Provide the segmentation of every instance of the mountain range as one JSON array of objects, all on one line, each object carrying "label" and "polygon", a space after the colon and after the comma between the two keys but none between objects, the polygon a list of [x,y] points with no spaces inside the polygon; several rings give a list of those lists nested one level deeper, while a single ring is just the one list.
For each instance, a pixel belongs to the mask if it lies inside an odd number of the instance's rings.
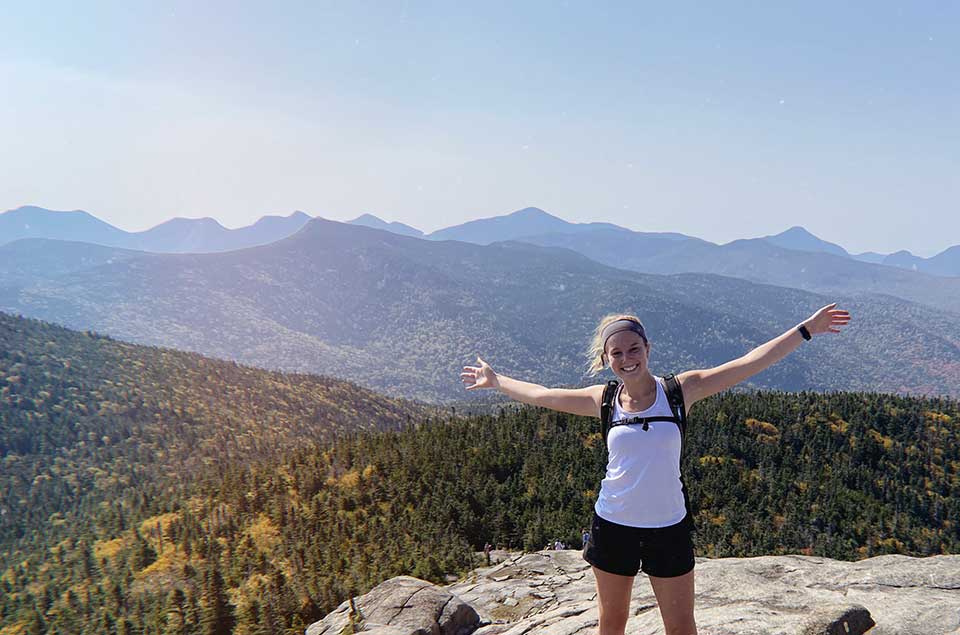
[{"label": "mountain range", "polygon": [[270,243],[293,234],[311,218],[299,210],[287,216],[264,216],[251,226],[229,230],[211,217],[196,219],[174,218],[143,232],[126,232],[100,220],[85,211],[54,211],[32,206],[24,206],[0,214],[0,244],[28,238],[42,238],[85,242],[111,247],[161,253],[194,253],[221,252]]},{"label": "mountain range", "polygon": [[580,234],[565,234],[555,233],[524,237],[523,241],[543,246],[562,247],[576,251],[609,266],[640,272],[665,274],[702,272],[734,277],[761,283],[803,289],[819,293],[848,295],[866,293],[887,294],[960,314],[960,277],[944,277],[877,264],[873,264],[830,253],[803,251],[780,247],[765,239],[742,239],[720,246],[701,240],[635,232],[599,230]]},{"label": "mountain range", "polygon": [[[575,249],[596,260],[609,263],[619,253],[630,252],[631,269],[662,273],[686,271],[715,272],[716,257],[741,241],[720,245],[678,233],[637,232],[609,223],[570,223],[535,207],[529,207],[501,216],[474,220],[427,234],[406,224],[384,221],[371,214],[364,214],[348,222],[408,236],[437,240],[456,240],[481,244],[512,240],[564,246]],[[288,216],[264,216],[251,226],[230,230],[211,218],[191,219],[175,218],[143,232],[126,232],[110,225],[83,211],[59,212],[31,206],[24,206],[0,214],[0,245],[24,238],[46,238],[87,242],[107,246],[161,253],[201,253],[225,251],[270,243],[293,234],[312,218],[300,210]],[[960,245],[953,246],[930,258],[922,258],[903,250],[887,255],[874,253],[850,254],[843,247],[816,237],[801,227],[793,227],[783,232],[751,240],[750,244],[765,243],[782,249],[818,254],[830,254],[846,260],[880,265],[938,276],[960,276]],[[822,288],[806,279],[792,286],[815,289]],[[757,253],[753,258],[756,270],[763,271],[767,268]],[[698,246],[697,258],[691,260],[685,250],[692,245]],[[677,265],[659,264],[652,254],[658,254],[666,261],[679,260]],[[756,279],[733,268],[724,274]],[[781,279],[757,279],[775,284],[783,284]],[[612,255],[597,249],[612,249]],[[598,246],[585,247],[588,242]]]},{"label": "mountain range", "polygon": [[756,377],[747,386],[799,390],[862,390],[957,395],[960,384],[960,314],[885,295],[866,293],[825,295],[712,274],[644,274],[603,265],[571,250],[510,241],[484,245],[453,241],[432,241],[316,218],[292,236],[267,245],[217,254],[151,254],[52,240],[19,241],[0,247],[0,309],[136,342],[185,349],[267,368],[322,373],[350,379],[384,393],[438,402],[465,398],[458,377],[460,368],[481,353],[498,371],[551,385],[579,385],[586,382],[582,352],[597,321],[607,313],[625,311],[640,314],[653,338],[651,366],[664,372],[723,363],[780,334],[832,300],[851,311],[857,322],[840,336],[826,335]]},{"label": "mountain range", "polygon": [[[572,249],[581,240],[593,241],[599,237],[607,243],[605,247],[615,251],[634,249],[639,241],[643,249],[652,249],[657,252],[671,252],[671,257],[687,257],[683,251],[690,245],[718,248],[711,254],[722,253],[723,249],[742,242],[738,240],[722,245],[678,233],[666,232],[660,233],[638,232],[608,223],[569,223],[537,208],[525,208],[504,216],[476,220],[437,231],[425,236],[430,239],[451,239],[484,244],[505,240],[517,240],[539,244],[562,244]],[[853,255],[840,246],[818,238],[801,227],[795,226],[779,234],[750,240],[755,243],[764,243],[788,250],[832,255],[866,263],[887,265],[942,276],[960,276],[960,245],[951,247],[928,259],[914,256],[907,251],[900,251],[887,256],[870,252]],[[582,247],[580,252],[605,263],[604,255],[595,248]],[[710,266],[697,263],[698,268],[685,270],[711,272]]]}]

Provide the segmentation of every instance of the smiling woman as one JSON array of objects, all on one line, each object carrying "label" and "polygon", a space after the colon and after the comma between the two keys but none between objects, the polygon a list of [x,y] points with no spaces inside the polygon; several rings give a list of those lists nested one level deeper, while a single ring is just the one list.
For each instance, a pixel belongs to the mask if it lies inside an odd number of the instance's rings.
[{"label": "smiling woman", "polygon": [[688,412],[694,403],[735,385],[775,363],[815,335],[838,332],[850,321],[849,313],[833,304],[823,307],[802,323],[740,357],[714,368],[695,370],[659,377],[652,374],[648,366],[651,344],[639,317],[621,314],[605,316],[597,326],[588,349],[589,371],[592,376],[609,367],[618,380],[579,389],[548,388],[498,374],[478,356],[478,366],[465,366],[460,376],[467,389],[494,388],[513,399],[532,405],[601,419],[608,450],[608,461],[582,557],[592,565],[598,591],[600,635],[623,635],[628,617],[634,577],[642,570],[651,582],[668,635],[695,635],[693,522],[686,488],[679,469]]}]

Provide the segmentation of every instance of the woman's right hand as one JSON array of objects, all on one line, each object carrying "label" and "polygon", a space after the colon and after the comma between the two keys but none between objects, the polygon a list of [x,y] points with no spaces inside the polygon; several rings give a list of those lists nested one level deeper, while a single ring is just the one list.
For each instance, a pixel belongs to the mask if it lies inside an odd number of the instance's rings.
[{"label": "woman's right hand", "polygon": [[461,376],[462,381],[467,390],[482,388],[499,388],[499,383],[498,376],[492,368],[478,356],[477,360],[478,366],[464,366]]}]

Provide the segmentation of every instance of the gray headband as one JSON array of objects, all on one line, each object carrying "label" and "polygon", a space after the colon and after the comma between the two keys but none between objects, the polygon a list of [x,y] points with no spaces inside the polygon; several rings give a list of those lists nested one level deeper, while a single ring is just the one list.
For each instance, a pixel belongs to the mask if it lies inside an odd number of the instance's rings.
[{"label": "gray headband", "polygon": [[641,324],[632,320],[620,319],[608,324],[601,332],[601,338],[603,342],[603,348],[604,354],[606,349],[606,343],[611,336],[622,331],[631,331],[635,332],[641,336],[646,343],[647,340],[644,328]]}]

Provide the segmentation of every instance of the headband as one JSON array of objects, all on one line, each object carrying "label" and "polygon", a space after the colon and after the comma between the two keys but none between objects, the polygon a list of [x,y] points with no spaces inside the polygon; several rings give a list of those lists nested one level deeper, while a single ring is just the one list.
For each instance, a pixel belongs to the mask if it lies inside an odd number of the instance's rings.
[{"label": "headband", "polygon": [[603,351],[605,352],[607,340],[614,334],[624,331],[632,331],[637,333],[643,338],[646,343],[647,340],[644,328],[641,324],[632,320],[620,319],[608,324],[601,332],[601,338],[603,342]]}]

